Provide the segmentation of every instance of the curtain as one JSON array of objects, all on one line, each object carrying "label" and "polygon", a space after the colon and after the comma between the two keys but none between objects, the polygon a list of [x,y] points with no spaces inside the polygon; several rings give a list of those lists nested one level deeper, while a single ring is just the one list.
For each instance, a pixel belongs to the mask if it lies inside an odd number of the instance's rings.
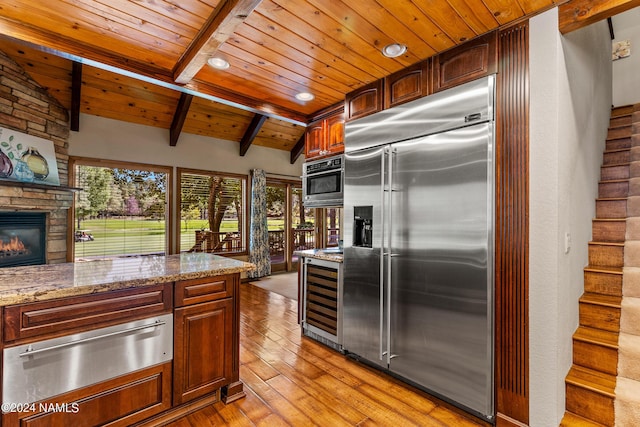
[{"label": "curtain", "polygon": [[269,275],[271,274],[271,263],[269,249],[269,241],[267,219],[266,186],[266,175],[263,169],[253,169],[251,172],[251,203],[250,224],[249,247],[249,257],[248,261],[256,265],[255,269],[248,272],[248,278],[257,278]]}]

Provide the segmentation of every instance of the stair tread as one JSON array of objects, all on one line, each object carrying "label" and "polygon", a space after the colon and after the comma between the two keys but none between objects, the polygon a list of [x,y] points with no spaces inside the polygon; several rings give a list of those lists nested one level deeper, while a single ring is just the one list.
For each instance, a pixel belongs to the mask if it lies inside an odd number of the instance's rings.
[{"label": "stair tread", "polygon": [[600,345],[614,349],[618,349],[618,341],[619,333],[585,326],[579,326],[573,336],[574,340],[582,341]]},{"label": "stair tread", "polygon": [[580,303],[592,304],[606,306],[614,308],[620,308],[622,298],[619,296],[615,296],[598,294],[589,292],[585,292],[579,299]]},{"label": "stair tread", "polygon": [[561,421],[560,427],[604,427],[604,425],[582,417],[576,414],[567,411]]},{"label": "stair tread", "polygon": [[584,268],[584,271],[598,273],[600,273],[622,275],[623,273],[622,267],[597,266],[592,265],[588,265],[588,266]]},{"label": "stair tread", "polygon": [[629,181],[629,179],[615,179],[611,180],[603,180],[599,181],[600,184],[615,183],[628,183]]},{"label": "stair tread", "polygon": [[601,169],[604,168],[626,167],[628,167],[630,166],[630,162],[623,162],[621,163],[607,164],[601,165]]},{"label": "stair tread", "polygon": [[630,151],[630,148],[618,148],[616,149],[608,149],[610,150],[605,149],[604,152],[605,154],[610,153],[614,153],[621,152]]},{"label": "stair tread", "polygon": [[593,218],[593,221],[608,222],[619,222],[623,221],[626,222],[626,218]]},{"label": "stair tread", "polygon": [[576,365],[573,365],[566,378],[566,383],[593,391],[611,398],[615,398],[616,376],[614,375],[608,374],[584,367]]},{"label": "stair tread", "polygon": [[591,241],[587,244],[591,245],[606,246],[611,246],[624,247],[625,242],[609,242],[595,241]]},{"label": "stair tread", "polygon": [[613,197],[609,198],[606,197],[602,198],[597,198],[596,201],[625,201],[628,199],[625,197]]}]

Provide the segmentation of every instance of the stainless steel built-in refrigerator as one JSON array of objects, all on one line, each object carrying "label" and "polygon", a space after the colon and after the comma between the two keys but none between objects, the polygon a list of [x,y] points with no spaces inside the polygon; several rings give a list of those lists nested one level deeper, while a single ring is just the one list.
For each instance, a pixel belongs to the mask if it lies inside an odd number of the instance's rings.
[{"label": "stainless steel built-in refrigerator", "polygon": [[494,112],[494,75],[347,123],[345,145],[343,346],[346,351],[488,420],[493,420],[493,334]]}]

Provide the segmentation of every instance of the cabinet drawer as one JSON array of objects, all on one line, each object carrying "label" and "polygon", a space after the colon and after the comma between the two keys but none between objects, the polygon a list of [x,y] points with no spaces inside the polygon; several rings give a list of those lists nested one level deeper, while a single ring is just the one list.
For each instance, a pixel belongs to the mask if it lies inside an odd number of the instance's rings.
[{"label": "cabinet drawer", "polygon": [[45,427],[52,426],[99,426],[103,425],[116,426],[128,426],[170,408],[171,404],[171,362],[139,371],[108,381],[74,391],[34,404],[35,412],[15,412],[4,414],[2,418],[5,426]]},{"label": "cabinet drawer", "polygon": [[178,281],[175,287],[175,306],[178,307],[216,300],[226,298],[233,295],[234,283],[233,281],[238,279],[238,275],[224,275],[220,276]]},{"label": "cabinet drawer", "polygon": [[171,311],[172,307],[172,283],[105,292],[101,293],[4,307],[3,325],[3,342],[12,344],[49,338],[121,323],[125,321],[143,318]]}]

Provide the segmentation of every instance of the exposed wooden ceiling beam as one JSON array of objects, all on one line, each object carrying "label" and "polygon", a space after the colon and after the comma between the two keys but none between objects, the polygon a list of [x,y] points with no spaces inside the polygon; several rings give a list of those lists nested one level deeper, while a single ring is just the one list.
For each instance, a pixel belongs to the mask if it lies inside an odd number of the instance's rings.
[{"label": "exposed wooden ceiling beam", "polygon": [[241,140],[240,145],[240,156],[244,156],[250,147],[261,128],[267,117],[260,114],[256,114],[253,118]]},{"label": "exposed wooden ceiling beam", "polygon": [[171,125],[170,130],[170,146],[176,146],[178,140],[180,135],[187,115],[193,98],[193,95],[181,93]]},{"label": "exposed wooden ceiling beam", "polygon": [[73,61],[111,72],[124,75],[164,87],[196,96],[244,110],[262,114],[299,125],[306,126],[307,117],[300,113],[284,108],[272,105],[265,105],[264,101],[235,93],[214,85],[194,80],[185,86],[175,84],[173,74],[169,71],[127,58],[118,57],[115,53],[86,46],[79,42],[45,31],[31,28],[25,25],[0,17],[0,37],[6,37],[17,43]]},{"label": "exposed wooden ceiling beam", "polygon": [[72,87],[71,100],[70,123],[70,131],[79,131],[81,98],[82,80],[82,71],[83,67],[81,63],[73,61],[72,66],[72,79],[71,83]]},{"label": "exposed wooden ceiling beam", "polygon": [[253,10],[260,4],[262,0],[222,0],[213,12],[202,29],[174,68],[174,78],[177,83],[185,84],[192,80],[197,73],[206,63],[209,58],[215,55],[220,46],[234,33],[236,28],[241,25]]},{"label": "exposed wooden ceiling beam", "polygon": [[290,164],[294,164],[297,160],[300,155],[304,152],[305,144],[305,133],[303,133],[303,134],[292,149],[290,153]]},{"label": "exposed wooden ceiling beam", "polygon": [[598,1],[588,0],[571,0],[559,6],[559,29],[561,33],[565,34],[596,22],[600,21],[638,6],[640,6],[640,0],[602,0]]}]

